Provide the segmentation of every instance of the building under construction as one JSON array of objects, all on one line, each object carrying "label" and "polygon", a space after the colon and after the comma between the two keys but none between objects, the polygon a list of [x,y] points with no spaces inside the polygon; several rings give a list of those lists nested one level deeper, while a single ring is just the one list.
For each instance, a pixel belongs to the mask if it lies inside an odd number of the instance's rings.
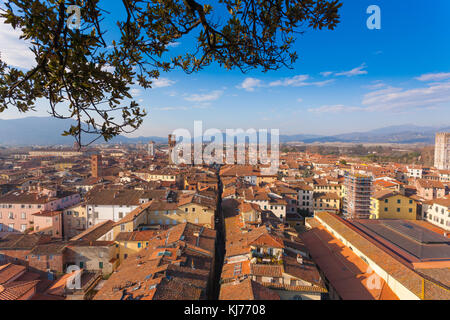
[{"label": "building under construction", "polygon": [[372,188],[372,177],[363,175],[347,173],[345,176],[345,182],[344,182],[346,194],[344,198],[344,202],[343,211],[344,217],[348,219],[366,219],[370,217],[370,211]]}]

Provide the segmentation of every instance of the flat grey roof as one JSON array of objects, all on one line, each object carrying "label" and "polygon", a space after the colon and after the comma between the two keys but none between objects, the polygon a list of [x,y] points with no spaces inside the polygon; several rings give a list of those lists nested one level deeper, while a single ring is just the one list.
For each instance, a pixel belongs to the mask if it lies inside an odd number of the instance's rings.
[{"label": "flat grey roof", "polygon": [[[378,237],[403,250],[409,254],[420,260],[450,260],[450,242],[448,238],[420,226],[404,220],[355,220],[351,222],[361,230],[372,236]],[[411,261],[411,259],[397,251],[391,246],[387,246],[398,254]]]}]

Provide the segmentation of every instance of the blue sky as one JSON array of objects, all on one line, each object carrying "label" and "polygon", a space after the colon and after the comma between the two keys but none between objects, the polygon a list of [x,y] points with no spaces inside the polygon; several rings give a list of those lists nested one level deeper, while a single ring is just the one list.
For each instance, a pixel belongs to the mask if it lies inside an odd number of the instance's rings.
[{"label": "blue sky", "polygon": [[[145,90],[136,88],[133,92],[149,113],[141,128],[131,136],[165,135],[177,128],[186,128],[192,130],[194,120],[203,120],[203,128],[278,128],[282,134],[312,133],[317,134],[332,134],[373,129],[385,126],[403,124],[426,125],[450,125],[450,25],[448,21],[450,10],[450,0],[437,0],[428,2],[416,0],[403,1],[381,0],[344,0],[341,12],[341,22],[334,31],[308,31],[297,38],[296,47],[299,57],[292,70],[282,69],[265,73],[257,70],[243,74],[237,70],[229,71],[213,65],[196,74],[187,75],[180,71],[163,74],[153,89]],[[10,64],[24,64],[29,55],[20,49],[12,34],[1,27],[0,32],[0,52],[9,51]],[[367,7],[374,4],[381,8],[381,30],[370,30],[366,27]],[[104,8],[116,16],[123,11],[118,2],[104,1]],[[172,48],[174,53],[184,52],[189,47],[189,39],[183,39]],[[23,117],[11,109],[0,115],[0,119]],[[40,102],[36,113],[30,115],[45,116],[46,102]],[[115,30],[111,23],[109,31],[112,36]]]}]

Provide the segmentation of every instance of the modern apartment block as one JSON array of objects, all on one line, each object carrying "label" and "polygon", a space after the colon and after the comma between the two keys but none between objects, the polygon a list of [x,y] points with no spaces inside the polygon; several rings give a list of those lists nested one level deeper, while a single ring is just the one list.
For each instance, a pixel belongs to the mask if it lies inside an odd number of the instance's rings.
[{"label": "modern apartment block", "polygon": [[347,173],[345,176],[345,181],[344,183],[346,191],[346,195],[344,199],[343,213],[345,218],[350,219],[365,219],[370,217],[371,198],[372,190],[372,177],[363,175]]},{"label": "modern apartment block", "polygon": [[450,170],[450,133],[437,133],[435,143],[435,150],[434,165],[437,169],[442,170]]}]

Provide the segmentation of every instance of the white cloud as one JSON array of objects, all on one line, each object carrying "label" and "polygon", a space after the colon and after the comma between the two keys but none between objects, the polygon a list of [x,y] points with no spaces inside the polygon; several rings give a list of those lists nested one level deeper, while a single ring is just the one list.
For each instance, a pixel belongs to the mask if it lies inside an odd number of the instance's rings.
[{"label": "white cloud", "polygon": [[160,107],[154,108],[154,110],[165,111],[183,110],[187,110],[190,108],[183,106],[169,106],[167,107]]},{"label": "white cloud", "polygon": [[200,103],[196,105],[192,106],[176,106],[158,107],[157,107],[152,110],[167,111],[183,111],[195,109],[206,109],[210,107],[211,105],[211,104],[207,102],[205,103]]},{"label": "white cloud", "polygon": [[289,78],[285,78],[280,80],[274,81],[269,83],[269,86],[305,86],[309,84],[305,82],[305,81],[309,79],[309,75],[299,75]]},{"label": "white cloud", "polygon": [[243,89],[247,91],[251,92],[255,90],[255,88],[263,86],[262,85],[262,81],[258,79],[249,77],[250,78],[246,78],[241,84],[236,87],[239,89]]},{"label": "white cloud", "polygon": [[320,114],[327,113],[340,113],[364,111],[365,112],[400,112],[411,111],[417,109],[435,109],[441,107],[450,107],[450,80],[445,82],[436,82],[430,83],[425,87],[409,89],[390,87],[379,81],[371,85],[374,90],[368,93],[363,96],[361,106],[348,106],[341,104],[320,106],[322,107],[308,109],[308,112]]},{"label": "white cloud", "polygon": [[380,89],[386,87],[387,85],[381,81],[377,80],[379,81],[375,81],[371,83],[373,84],[363,86],[363,88],[366,88],[372,90]]},{"label": "white cloud", "polygon": [[310,84],[308,85],[313,85],[319,87],[321,87],[334,82],[335,80],[333,79],[328,80],[315,82],[308,83]]},{"label": "white cloud", "polygon": [[206,109],[210,107],[211,107],[211,103],[209,102],[204,102],[193,106],[192,108],[197,109]]},{"label": "white cloud", "polygon": [[203,102],[218,100],[223,93],[223,91],[219,90],[217,90],[210,93],[202,94],[193,94],[184,98],[185,100],[193,102]]},{"label": "white cloud", "polygon": [[318,81],[314,82],[315,81],[307,82],[311,78],[307,75],[298,75],[290,78],[286,78],[269,83],[269,86],[274,87],[278,86],[291,87],[295,87],[314,86],[321,87],[326,85],[335,81],[336,80],[332,79],[322,81]]},{"label": "white cloud", "polygon": [[161,78],[156,79],[152,79],[152,88],[159,88],[172,86],[177,81],[169,80],[171,79],[161,77]]},{"label": "white cloud", "polygon": [[177,47],[182,44],[180,43],[182,42],[174,42],[170,43],[166,46],[169,47]]},{"label": "white cloud", "polygon": [[415,78],[416,80],[423,81],[439,81],[443,80],[450,79],[450,73],[427,73],[429,74],[424,74],[420,76]]},{"label": "white cloud", "polygon": [[422,88],[408,89],[390,87],[368,93],[363,98],[362,104],[367,106],[369,111],[379,111],[386,110],[401,111],[419,108],[435,108],[445,105],[450,106],[450,81],[446,82],[438,83],[431,83],[426,87]]},{"label": "white cloud", "polygon": [[333,74],[333,72],[329,71],[325,71],[327,72],[321,72],[320,75],[324,76],[322,77],[327,77]]},{"label": "white cloud", "polygon": [[20,34],[21,36],[21,31],[17,29],[15,31],[10,24],[5,24],[4,21],[6,19],[0,19],[0,41],[1,45],[0,50],[1,59],[10,66],[26,69],[28,70],[33,68],[36,64],[34,59],[34,55],[29,48],[31,44],[23,40],[19,39]]},{"label": "white cloud", "polygon": [[316,108],[312,108],[308,109],[308,112],[316,113],[320,114],[325,113],[333,113],[331,114],[343,113],[360,111],[364,111],[364,108],[354,106],[336,105],[326,105]]},{"label": "white cloud", "polygon": [[110,65],[104,65],[101,69],[102,71],[107,72],[114,73],[115,71],[115,67]]},{"label": "white cloud", "polygon": [[130,93],[133,97],[140,96],[141,92],[141,90],[137,88],[132,88],[130,91]]},{"label": "white cloud", "polygon": [[337,76],[345,76],[349,77],[366,74],[369,73],[365,70],[362,69],[365,69],[367,67],[365,63],[362,64],[362,65],[351,70],[338,73],[334,74]]},{"label": "white cloud", "polygon": [[235,87],[239,89],[243,89],[247,91],[252,92],[259,87],[280,87],[278,86],[287,87],[293,87],[314,86],[321,87],[327,84],[334,82],[336,80],[332,79],[321,81],[316,81],[318,82],[310,81],[306,81],[310,79],[309,75],[296,75],[296,76],[285,78],[268,83],[268,84],[259,79],[253,78],[247,78],[239,85]]}]

